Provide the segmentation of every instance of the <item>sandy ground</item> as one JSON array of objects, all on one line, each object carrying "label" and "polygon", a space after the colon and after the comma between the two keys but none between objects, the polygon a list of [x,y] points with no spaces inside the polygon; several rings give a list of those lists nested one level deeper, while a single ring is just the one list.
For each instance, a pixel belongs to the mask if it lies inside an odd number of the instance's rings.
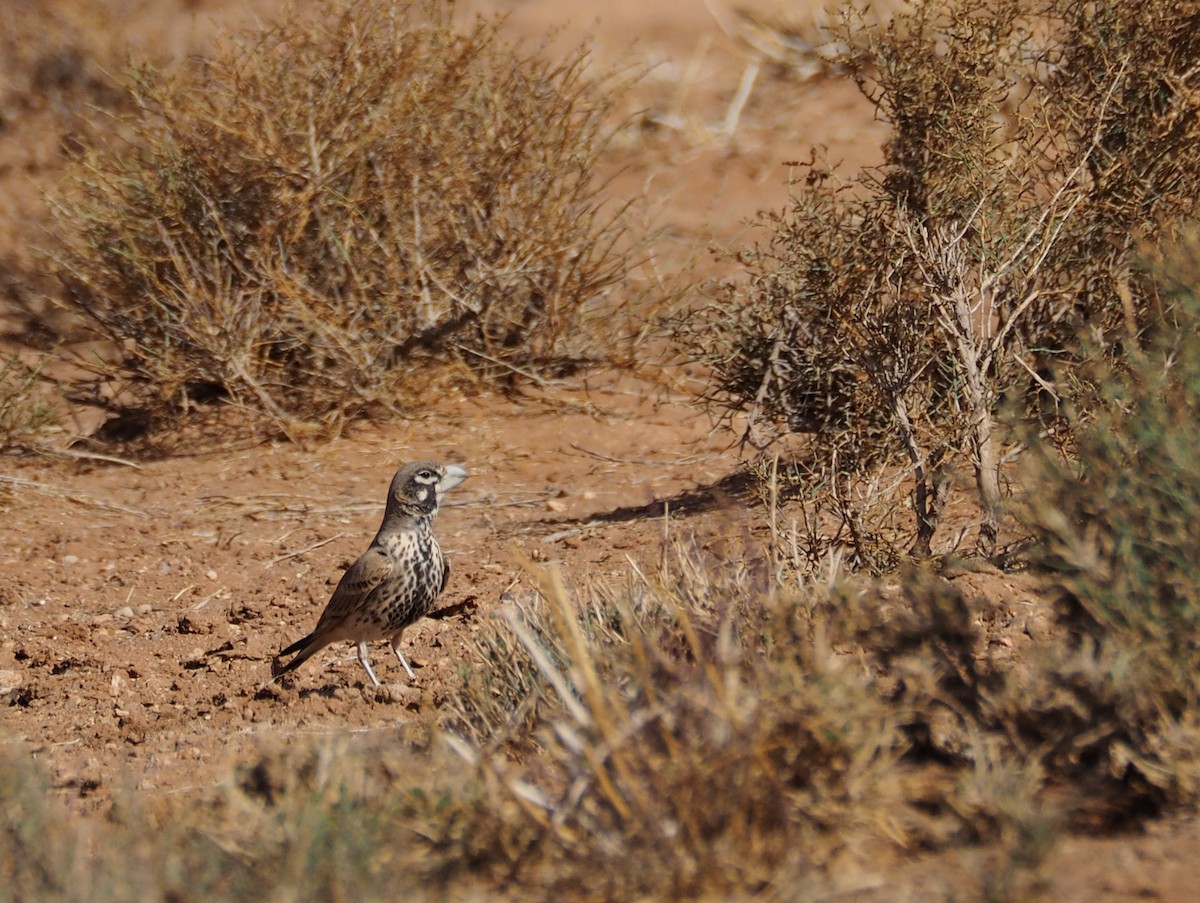
[{"label": "sandy ground", "polygon": [[[114,464],[88,459],[8,458],[0,461],[0,733],[44,763],[63,796],[84,809],[102,807],[114,788],[172,794],[211,784],[250,745],[387,724],[432,722],[468,656],[470,634],[522,576],[522,560],[560,561],[574,578],[623,575],[629,558],[653,562],[662,546],[666,510],[677,530],[762,529],[751,506],[723,481],[739,467],[734,437],[720,430],[680,391],[626,375],[595,374],[584,381],[532,391],[527,399],[452,395],[430,400],[428,413],[408,422],[357,428],[335,442],[311,447],[277,444],[184,454],[163,461]],[[465,10],[506,10],[508,33],[532,45],[549,39],[550,52],[590,35],[597,66],[633,66],[647,70],[635,94],[647,126],[615,152],[613,192],[646,190],[652,200],[644,213],[665,234],[661,266],[692,265],[702,279],[709,242],[732,243],[747,236],[746,217],[785,204],[788,162],[807,158],[814,145],[851,169],[878,161],[887,130],[849,82],[829,76],[801,82],[761,70],[731,133],[726,127],[749,57],[727,30],[731,6],[692,0],[503,3],[474,0]],[[412,627],[404,641],[418,678],[412,686],[383,646],[373,656],[384,690],[372,689],[348,645],[328,649],[287,680],[266,687],[272,654],[310,629],[344,568],[362,551],[377,526],[390,476],[399,464],[419,457],[460,463],[472,473],[439,518],[438,533],[454,564],[443,616]],[[1158,823],[1138,837],[1065,839],[1052,855],[1048,892],[1064,900],[1192,899],[1200,868],[1195,820]],[[61,162],[53,141],[35,131],[62,121],[52,109],[8,111],[0,148],[0,274],[7,299],[41,290],[20,223],[39,220],[37,194]],[[122,39],[184,54],[201,51],[220,26],[274,6],[213,0],[132,2]],[[972,868],[981,852],[894,863],[867,878],[853,899],[920,899],[930,873],[948,881]],[[1012,585],[978,578],[972,588],[998,606],[1017,606]]]},{"label": "sandy ground", "polygon": [[[116,783],[152,790],[215,779],[242,737],[340,730],[434,714],[467,655],[468,635],[501,595],[522,580],[521,560],[560,561],[572,574],[620,577],[628,555],[651,561],[663,534],[660,500],[682,498],[719,480],[733,465],[701,418],[683,404],[651,404],[611,388],[587,393],[557,393],[552,403],[473,398],[395,430],[368,430],[308,452],[287,443],[126,467],[78,465],[66,469],[21,461],[2,476],[8,536],[0,566],[0,679],[9,704],[3,717],[10,739],[20,739],[49,765],[57,785],[100,799]],[[364,548],[377,527],[390,475],[400,462],[428,458],[461,463],[472,473],[439,517],[438,534],[452,561],[453,579],[441,603],[450,614],[409,628],[404,643],[419,679],[411,687],[395,658],[373,655],[385,689],[377,694],[347,643],[336,646],[278,684],[269,686],[271,655],[310,630],[342,572]]]}]

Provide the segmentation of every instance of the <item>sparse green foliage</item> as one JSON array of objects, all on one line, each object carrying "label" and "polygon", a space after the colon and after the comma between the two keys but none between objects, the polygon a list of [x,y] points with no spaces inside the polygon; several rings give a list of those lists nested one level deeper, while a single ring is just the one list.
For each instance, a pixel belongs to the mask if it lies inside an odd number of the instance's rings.
[{"label": "sparse green foliage", "polygon": [[167,418],[196,393],[220,392],[281,421],[338,421],[377,409],[396,409],[414,398],[434,361],[459,361],[476,374],[498,378],[570,365],[589,352],[586,311],[622,272],[614,213],[605,217],[594,177],[615,85],[592,89],[583,49],[552,63],[512,48],[482,19],[460,29],[451,4],[346,0],[232,42],[212,60],[173,81],[149,67],[136,75],[136,112],[125,125],[126,140],[97,150],[74,173],[75,190],[59,207],[74,247],[59,268],[73,304],[115,339],[134,343],[129,364],[157,417]]},{"label": "sparse green foliage", "polygon": [[0,450],[6,450],[26,444],[34,435],[55,421],[55,408],[40,392],[40,371],[25,364],[15,355],[0,360]]},{"label": "sparse green foliage", "polygon": [[1043,449],[1026,477],[1029,495],[1022,511],[1038,542],[1034,557],[1062,586],[1069,625],[1096,646],[1096,656],[1107,667],[1113,702],[1125,729],[1141,740],[1130,740],[1130,766],[1169,798],[1192,797],[1200,790],[1200,775],[1195,760],[1196,729],[1194,707],[1200,692],[1197,676],[1200,659],[1200,566],[1195,553],[1200,543],[1200,371],[1200,271],[1196,262],[1200,244],[1195,237],[1167,255],[1159,270],[1169,298],[1163,318],[1149,329],[1145,350],[1128,354],[1121,369],[1090,374],[1100,393],[1090,417],[1077,432],[1075,452],[1069,459]]},{"label": "sparse green foliage", "polygon": [[1073,457],[1042,456],[1028,480],[1031,514],[1045,540],[1041,561],[1059,575],[1100,631],[1134,635],[1185,658],[1179,663],[1187,671],[1200,629],[1200,573],[1194,549],[1200,548],[1200,388],[1200,273],[1194,259],[1200,244],[1195,241],[1170,255],[1165,282],[1171,291],[1167,316],[1148,333],[1146,350],[1128,354],[1121,369],[1109,369],[1091,381],[1101,389],[1097,405],[1077,435]]}]

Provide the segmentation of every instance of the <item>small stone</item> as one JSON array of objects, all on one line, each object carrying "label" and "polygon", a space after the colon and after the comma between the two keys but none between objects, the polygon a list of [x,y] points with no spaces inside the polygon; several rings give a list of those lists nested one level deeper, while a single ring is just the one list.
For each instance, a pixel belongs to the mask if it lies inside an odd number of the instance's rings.
[{"label": "small stone", "polygon": [[214,569],[209,569],[206,573],[206,577],[211,581],[216,581],[218,578],[218,574]]},{"label": "small stone", "polygon": [[567,511],[567,505],[563,502],[556,499],[547,500],[546,506],[551,512],[560,513]]},{"label": "small stone", "polygon": [[72,554],[68,554],[62,558],[62,563],[69,566],[77,564],[79,560],[78,556]]},{"label": "small stone", "polygon": [[114,617],[119,620],[128,620],[134,617],[134,611],[132,607],[128,606],[125,606],[114,612]]}]

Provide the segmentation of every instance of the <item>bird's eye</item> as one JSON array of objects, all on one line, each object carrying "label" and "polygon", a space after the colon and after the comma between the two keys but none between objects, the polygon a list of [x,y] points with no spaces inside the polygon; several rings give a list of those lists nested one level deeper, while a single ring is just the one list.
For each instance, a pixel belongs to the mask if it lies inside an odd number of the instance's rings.
[{"label": "bird's eye", "polygon": [[436,482],[438,478],[437,474],[433,470],[425,469],[418,473],[418,479],[424,482]]}]

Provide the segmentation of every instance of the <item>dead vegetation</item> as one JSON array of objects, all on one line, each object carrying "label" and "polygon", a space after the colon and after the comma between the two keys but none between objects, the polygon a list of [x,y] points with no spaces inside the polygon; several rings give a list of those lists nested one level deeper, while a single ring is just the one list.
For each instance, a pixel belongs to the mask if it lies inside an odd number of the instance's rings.
[{"label": "dead vegetation", "polygon": [[613,249],[621,234],[615,209],[606,209],[593,171],[605,141],[616,83],[596,85],[584,72],[588,57],[582,48],[554,63],[509,46],[486,20],[459,27],[452,8],[439,3],[353,1],[237,38],[194,70],[174,76],[146,67],[134,76],[135,110],[112,139],[91,151],[71,175],[57,214],[71,246],[57,266],[72,306],[129,351],[123,366],[105,376],[130,379],[154,423],[171,423],[193,401],[225,396],[295,432],[306,422],[330,430],[349,417],[411,406],[438,366],[453,362],[474,377],[493,381],[563,371],[598,353],[592,323],[625,263]]}]

